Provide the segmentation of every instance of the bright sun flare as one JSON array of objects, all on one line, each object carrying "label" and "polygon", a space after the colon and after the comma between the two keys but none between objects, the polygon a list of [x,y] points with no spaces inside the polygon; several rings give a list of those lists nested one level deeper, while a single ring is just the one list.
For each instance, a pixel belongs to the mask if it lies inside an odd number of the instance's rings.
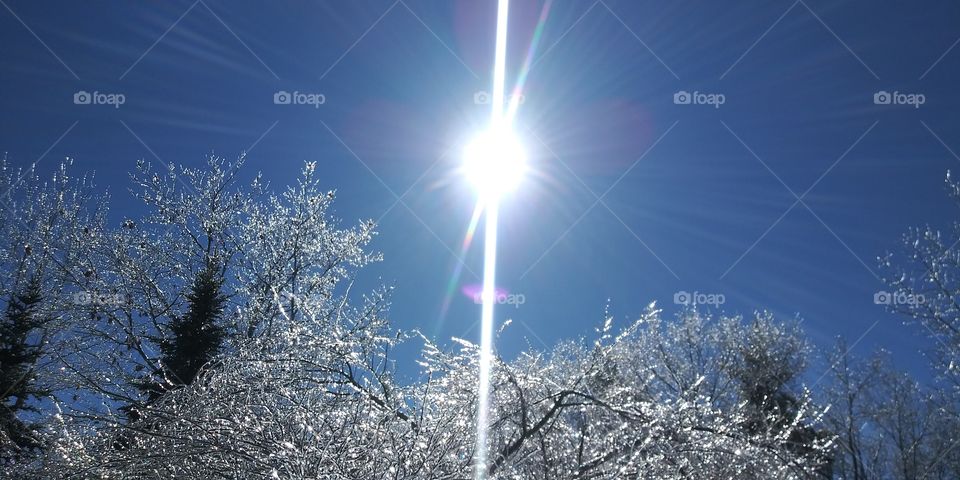
[{"label": "bright sun flare", "polygon": [[476,136],[467,146],[464,151],[463,166],[465,175],[482,196],[491,196],[495,198],[516,188],[522,179],[527,169],[527,163],[526,153],[522,144],[515,134],[506,128],[492,128]]}]

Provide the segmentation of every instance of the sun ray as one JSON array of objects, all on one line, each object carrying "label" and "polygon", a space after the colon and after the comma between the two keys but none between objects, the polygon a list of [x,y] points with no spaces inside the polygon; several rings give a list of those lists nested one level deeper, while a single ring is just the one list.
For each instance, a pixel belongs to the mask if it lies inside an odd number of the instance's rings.
[{"label": "sun ray", "polygon": [[[490,408],[489,402],[490,374],[492,363],[492,347],[494,315],[497,241],[497,220],[499,208],[499,191],[491,188],[493,184],[488,181],[478,200],[485,204],[485,229],[480,351],[479,364],[476,461],[475,478],[482,480],[487,476],[487,439]],[[496,141],[501,137],[495,133],[504,131],[505,124],[503,116],[506,60],[506,48],[509,0],[498,0],[496,40],[493,83],[491,130],[495,134],[487,141]],[[496,145],[491,145],[483,150],[496,155],[507,153],[509,149],[500,148]],[[503,162],[504,158],[498,158],[497,162]]]}]

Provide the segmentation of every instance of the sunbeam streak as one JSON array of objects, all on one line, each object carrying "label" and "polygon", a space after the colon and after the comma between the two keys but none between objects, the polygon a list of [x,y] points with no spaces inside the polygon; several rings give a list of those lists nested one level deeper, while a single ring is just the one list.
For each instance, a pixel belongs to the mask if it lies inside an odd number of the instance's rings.
[{"label": "sunbeam streak", "polygon": [[[486,478],[488,470],[488,432],[490,409],[489,398],[494,316],[497,239],[497,223],[499,208],[499,196],[503,191],[497,171],[518,169],[517,176],[522,174],[523,151],[518,142],[508,142],[514,137],[509,134],[510,119],[503,117],[504,104],[507,34],[509,0],[499,0],[498,4],[492,98],[492,113],[490,129],[479,137],[479,146],[475,141],[468,149],[467,156],[473,181],[478,188],[480,201],[484,204],[485,218],[484,257],[478,391],[477,434],[475,478],[479,480]],[[486,164],[486,171],[475,169],[479,160]],[[486,159],[478,158],[478,151],[490,157]]]},{"label": "sunbeam streak", "polygon": [[487,469],[487,431],[489,423],[489,396],[490,374],[492,359],[492,346],[493,318],[495,298],[495,277],[497,246],[497,230],[498,202],[494,201],[485,206],[484,270],[483,276],[480,357],[479,358],[479,378],[477,424],[477,454],[475,479],[482,480],[486,477]]}]

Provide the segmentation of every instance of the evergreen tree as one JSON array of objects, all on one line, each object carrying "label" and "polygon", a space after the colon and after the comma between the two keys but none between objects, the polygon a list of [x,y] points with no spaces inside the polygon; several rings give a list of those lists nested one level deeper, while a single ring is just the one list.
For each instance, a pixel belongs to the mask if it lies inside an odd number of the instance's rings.
[{"label": "evergreen tree", "polygon": [[[216,263],[208,262],[204,268],[198,272],[187,295],[188,307],[185,314],[174,317],[168,324],[168,336],[159,342],[161,354],[159,371],[155,372],[153,377],[141,382],[138,387],[147,394],[147,405],[167,392],[193,383],[202,367],[209,362],[219,353],[227,332],[220,323],[227,299],[222,290],[223,278]],[[138,421],[143,417],[134,404],[123,408],[130,421]]]},{"label": "evergreen tree", "polygon": [[227,300],[222,291],[223,279],[216,263],[208,262],[205,268],[198,273],[187,296],[189,307],[185,315],[174,318],[169,327],[171,336],[161,342],[162,364],[168,389],[192,384],[202,367],[215,357],[221,349],[226,333],[220,322]]},{"label": "evergreen tree", "polygon": [[[208,261],[204,269],[198,272],[187,296],[188,308],[186,314],[173,318],[168,327],[170,336],[160,341],[161,357],[161,369],[154,378],[142,382],[137,386],[147,394],[147,406],[166,392],[192,383],[202,367],[219,353],[226,334],[225,329],[219,324],[226,302],[226,297],[221,290],[223,279],[216,264]],[[129,405],[121,408],[130,422],[137,422],[144,419],[143,412],[135,405]],[[125,450],[130,447],[131,439],[129,433],[122,433],[113,441],[113,447],[118,450]],[[159,424],[150,424],[143,428],[157,428]]]},{"label": "evergreen tree", "polygon": [[6,461],[39,447],[39,442],[33,428],[18,417],[19,413],[36,410],[29,403],[30,398],[39,398],[47,393],[35,384],[34,367],[42,353],[42,343],[37,337],[38,332],[47,322],[40,309],[43,298],[41,291],[42,285],[37,277],[32,277],[21,292],[12,294],[8,301],[6,311],[0,320],[0,406],[0,456]]},{"label": "evergreen tree", "polygon": [[219,323],[228,299],[221,290],[223,283],[223,278],[217,265],[211,262],[199,272],[187,297],[190,305],[185,315],[173,319],[170,325],[171,337],[161,342],[162,361],[168,381],[176,387],[193,383],[202,367],[220,352],[226,332]]}]

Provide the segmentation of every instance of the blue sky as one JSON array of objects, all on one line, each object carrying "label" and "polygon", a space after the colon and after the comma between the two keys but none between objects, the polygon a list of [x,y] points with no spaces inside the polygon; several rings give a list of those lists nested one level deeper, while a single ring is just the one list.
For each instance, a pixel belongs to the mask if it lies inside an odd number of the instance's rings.
[{"label": "blue sky", "polygon": [[[516,78],[529,54],[531,64],[517,121],[536,173],[502,205],[499,286],[524,298],[525,304],[498,309],[498,318],[515,320],[497,346],[505,353],[590,333],[602,322],[606,304],[622,325],[654,300],[675,313],[674,294],[681,291],[724,295],[729,314],[767,308],[786,318],[799,316],[812,339],[825,345],[844,334],[860,354],[886,347],[902,367],[923,372],[921,327],[906,325],[872,301],[882,287],[875,257],[896,246],[906,227],[923,224],[944,226],[957,216],[942,187],[946,170],[960,167],[960,126],[953,120],[960,98],[955,86],[960,65],[960,3],[936,0],[917,5],[888,1],[705,2],[556,0],[547,11],[537,49],[530,48],[544,3],[515,1],[511,15],[508,78]],[[336,213],[348,223],[369,218],[381,220],[376,246],[386,261],[364,271],[363,282],[396,284],[392,317],[397,327],[420,329],[442,340],[456,335],[476,339],[479,307],[458,290],[481,279],[480,243],[461,257],[458,253],[473,206],[473,192],[456,173],[461,145],[486,121],[490,106],[475,103],[476,92],[490,89],[495,1],[390,0],[337,2],[33,2],[4,0],[0,15],[0,148],[13,163],[51,168],[66,156],[73,157],[78,170],[96,170],[99,185],[114,193],[113,218],[137,211],[128,196],[126,175],[139,160],[200,166],[210,152],[230,158],[248,150],[248,176],[260,171],[277,186],[293,179],[305,161],[317,161],[326,185],[339,191]],[[274,104],[277,91],[324,95],[322,106]],[[124,95],[122,106],[73,103],[77,92]],[[449,310],[442,314],[447,285],[462,260],[463,267]],[[874,96],[879,92],[901,93],[891,104],[876,104]],[[911,94],[923,94],[923,105],[894,104]],[[697,104],[722,94],[723,105]],[[686,105],[681,92],[701,94]]]}]

